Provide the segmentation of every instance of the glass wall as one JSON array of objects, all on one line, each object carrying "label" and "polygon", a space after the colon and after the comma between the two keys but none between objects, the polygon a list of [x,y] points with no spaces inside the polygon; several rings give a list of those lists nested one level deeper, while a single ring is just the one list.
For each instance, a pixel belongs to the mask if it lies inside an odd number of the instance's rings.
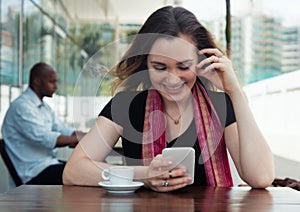
[{"label": "glass wall", "polygon": [[[13,86],[21,88],[27,85],[29,70],[34,64],[40,61],[48,63],[57,69],[59,78],[60,85],[57,94],[62,95],[72,94],[72,90],[86,59],[96,53],[99,48],[114,39],[114,34],[113,29],[109,24],[93,23],[84,24],[69,22],[57,1],[41,0],[15,0],[11,1],[1,1],[1,55],[0,59],[1,63],[1,84]],[[83,38],[82,33],[85,33],[87,38],[94,36],[94,40],[91,42]]]},{"label": "glass wall", "polygon": [[[80,48],[70,41],[67,36],[68,34],[67,28],[68,24],[64,21],[63,17],[56,12],[57,8],[55,4],[49,3],[52,1],[34,1],[26,0],[24,3],[23,38],[23,84],[26,84],[28,80],[28,73],[33,64],[39,61],[43,61],[50,64],[57,69],[59,80],[59,88],[56,94],[63,95],[67,95],[68,87],[72,87],[74,84],[74,79],[81,69],[82,68],[78,64],[70,66],[71,59],[70,48],[74,52],[80,54]],[[48,8],[46,10],[42,8]]]},{"label": "glass wall", "polygon": [[20,47],[19,36],[20,38],[19,28],[21,8],[21,4],[19,0],[13,0],[11,1],[1,1],[1,44],[0,48],[1,50],[0,57],[1,83],[9,84],[13,86],[18,86],[19,84],[19,52]]}]

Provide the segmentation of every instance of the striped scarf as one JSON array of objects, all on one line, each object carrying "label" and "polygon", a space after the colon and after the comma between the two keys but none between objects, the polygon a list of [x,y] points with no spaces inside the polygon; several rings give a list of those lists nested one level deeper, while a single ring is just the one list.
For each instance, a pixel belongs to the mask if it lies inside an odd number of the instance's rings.
[{"label": "striped scarf", "polygon": [[[194,117],[198,141],[200,147],[203,160],[207,184],[209,186],[217,186],[228,187],[233,185],[229,163],[226,149],[223,131],[219,118],[207,93],[203,86],[197,82],[192,89],[194,107],[193,108]],[[149,165],[151,161],[157,154],[161,154],[163,149],[166,148],[165,123],[162,101],[158,91],[151,89],[148,93],[146,104],[143,134],[142,157],[144,165]]]}]

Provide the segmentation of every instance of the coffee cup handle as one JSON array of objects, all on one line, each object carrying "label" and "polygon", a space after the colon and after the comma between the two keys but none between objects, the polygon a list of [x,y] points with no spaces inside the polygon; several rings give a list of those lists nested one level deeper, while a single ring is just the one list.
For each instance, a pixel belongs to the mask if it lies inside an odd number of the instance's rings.
[{"label": "coffee cup handle", "polygon": [[102,180],[103,179],[107,181],[109,180],[109,173],[108,169],[103,169],[101,173]]}]

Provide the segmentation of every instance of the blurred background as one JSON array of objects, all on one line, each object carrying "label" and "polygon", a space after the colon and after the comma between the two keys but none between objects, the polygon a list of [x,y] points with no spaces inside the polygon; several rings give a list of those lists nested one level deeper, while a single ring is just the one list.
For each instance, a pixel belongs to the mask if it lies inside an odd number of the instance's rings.
[{"label": "blurred background", "polygon": [[[9,104],[27,87],[29,70],[36,62],[43,61],[56,68],[59,78],[59,88],[53,99],[46,99],[62,120],[85,132],[90,128],[101,109],[111,97],[110,90],[110,83],[112,79],[108,74],[122,54],[130,41],[130,36],[136,34],[140,27],[149,15],[158,8],[167,5],[173,5],[182,6],[192,11],[197,17],[212,33],[220,47],[226,52],[231,59],[240,81],[247,95],[255,117],[269,144],[274,154],[276,169],[276,177],[281,178],[287,177],[300,179],[300,157],[298,153],[300,149],[300,80],[300,16],[297,3],[292,0],[230,0],[84,0],[0,0],[0,127]],[[0,193],[10,190],[8,180],[9,174],[0,158]],[[67,159],[72,149],[64,148],[59,152],[61,159]],[[241,183],[240,179],[235,175],[236,184]]]}]

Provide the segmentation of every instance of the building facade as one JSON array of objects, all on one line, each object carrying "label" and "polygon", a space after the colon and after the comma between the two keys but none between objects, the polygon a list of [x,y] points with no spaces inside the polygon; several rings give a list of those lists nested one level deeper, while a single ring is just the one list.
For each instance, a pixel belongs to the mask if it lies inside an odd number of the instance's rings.
[{"label": "building facade", "polygon": [[[281,21],[275,18],[256,13],[239,16],[240,17],[232,17],[232,60],[238,75],[243,84],[248,84],[269,78],[300,69],[300,30],[299,26],[286,26],[282,25]],[[211,28],[216,39],[221,45],[224,50],[226,46],[225,41],[225,35],[224,31],[225,27],[225,22],[222,20],[208,23],[208,27]]]},{"label": "building facade", "polygon": [[289,72],[293,71],[298,70],[300,69],[300,27],[283,27],[282,32],[282,58],[281,63],[282,71],[285,72]]}]

